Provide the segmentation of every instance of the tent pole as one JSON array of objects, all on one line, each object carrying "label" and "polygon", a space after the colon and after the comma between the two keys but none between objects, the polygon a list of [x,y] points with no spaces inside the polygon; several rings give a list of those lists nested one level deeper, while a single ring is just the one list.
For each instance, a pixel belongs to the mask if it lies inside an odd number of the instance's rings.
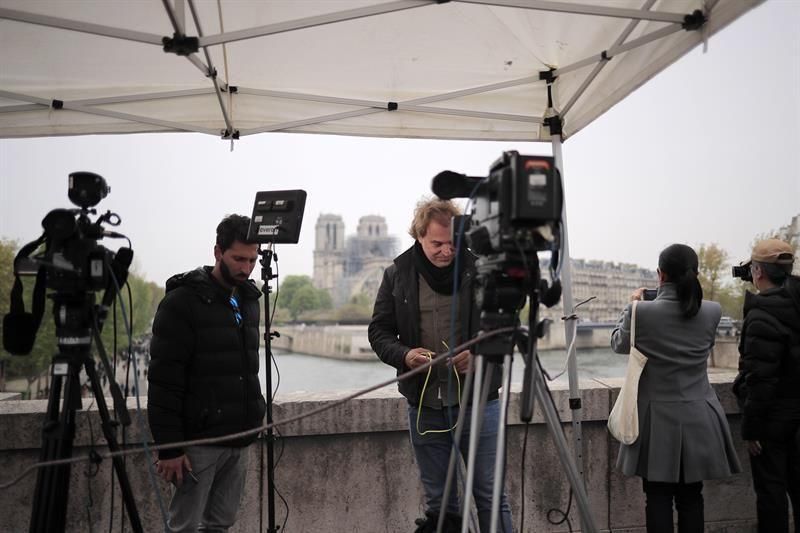
[{"label": "tent pole", "polygon": [[[572,424],[575,460],[579,475],[585,486],[585,475],[583,453],[582,424],[582,405],[577,373],[577,367],[576,358],[568,355],[569,403],[572,415]],[[574,300],[572,292],[572,278],[566,210],[566,194],[563,194],[564,200],[562,210],[562,221],[561,266],[563,316],[570,317],[575,313]],[[561,134],[553,134],[551,138],[552,150],[556,166],[560,171],[563,187],[564,175]],[[574,334],[573,321],[567,318],[564,322],[565,332],[565,345],[568,349],[573,340]]]}]

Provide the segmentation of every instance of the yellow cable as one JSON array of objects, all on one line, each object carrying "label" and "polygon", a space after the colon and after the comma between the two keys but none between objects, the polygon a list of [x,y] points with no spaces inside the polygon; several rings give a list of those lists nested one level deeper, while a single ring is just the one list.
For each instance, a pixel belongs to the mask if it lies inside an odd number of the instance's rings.
[{"label": "yellow cable", "polygon": [[[426,390],[433,366],[428,368],[427,373],[420,396],[416,421],[416,430],[419,436],[423,436],[430,433],[446,433],[454,430],[457,426],[457,421],[450,429],[437,430],[433,429],[424,431],[425,432],[420,431],[420,416],[423,405],[423,398]],[[458,403],[460,409],[460,399],[461,395],[460,380],[457,370],[453,366],[453,370],[457,381]],[[423,355],[427,356],[430,361],[435,354],[429,351],[424,353]],[[449,352],[449,347],[445,341],[441,341],[445,347]]]}]

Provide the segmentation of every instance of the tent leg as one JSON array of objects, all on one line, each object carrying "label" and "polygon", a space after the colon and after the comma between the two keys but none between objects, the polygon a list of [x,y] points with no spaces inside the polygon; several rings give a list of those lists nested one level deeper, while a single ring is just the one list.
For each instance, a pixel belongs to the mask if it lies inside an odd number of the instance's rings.
[{"label": "tent leg", "polygon": [[[572,426],[575,460],[579,475],[585,487],[586,486],[583,450],[582,427],[582,402],[578,381],[576,357],[568,355],[569,402],[572,415]],[[563,239],[560,251],[563,312],[565,317],[571,317],[575,311],[572,289],[572,278],[566,210],[566,194],[563,194],[564,200],[562,210],[562,222]],[[561,135],[552,135],[551,140],[555,163],[560,172],[563,184],[564,177]],[[565,334],[565,339],[567,350],[571,346],[574,335],[572,320],[564,320]]]}]

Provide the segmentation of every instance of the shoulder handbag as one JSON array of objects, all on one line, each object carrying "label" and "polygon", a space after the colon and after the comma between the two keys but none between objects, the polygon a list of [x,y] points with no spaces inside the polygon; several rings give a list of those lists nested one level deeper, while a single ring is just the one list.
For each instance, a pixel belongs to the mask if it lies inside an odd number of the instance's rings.
[{"label": "shoulder handbag", "polygon": [[635,347],[636,318],[636,307],[638,302],[634,300],[631,311],[630,349],[625,379],[608,419],[608,430],[615,439],[626,445],[633,444],[639,437],[638,401],[638,387],[641,374],[647,361],[647,357]]}]

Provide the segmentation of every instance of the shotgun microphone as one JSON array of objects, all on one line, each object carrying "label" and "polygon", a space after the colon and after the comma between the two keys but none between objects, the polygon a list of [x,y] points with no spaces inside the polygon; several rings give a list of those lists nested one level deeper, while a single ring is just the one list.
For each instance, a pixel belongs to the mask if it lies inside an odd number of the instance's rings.
[{"label": "shotgun microphone", "polygon": [[475,194],[476,186],[483,187],[482,182],[486,181],[485,178],[473,177],[451,171],[442,171],[433,178],[431,188],[432,192],[442,199],[467,198]]}]

